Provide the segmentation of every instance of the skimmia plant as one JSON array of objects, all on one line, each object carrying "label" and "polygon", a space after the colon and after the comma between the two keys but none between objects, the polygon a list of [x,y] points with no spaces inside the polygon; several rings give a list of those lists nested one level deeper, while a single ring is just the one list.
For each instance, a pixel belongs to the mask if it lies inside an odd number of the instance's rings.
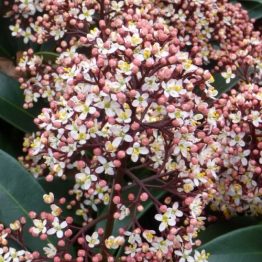
[{"label": "skimmia plant", "polygon": [[[224,0],[128,0],[124,1],[94,0],[15,0],[12,4],[5,0],[6,18],[12,19],[11,34],[15,37],[21,37],[25,44],[32,42],[42,45],[53,38],[57,59],[47,59],[30,48],[24,52],[16,69],[25,74],[19,80],[25,96],[24,108],[30,108],[42,98],[49,102],[34,121],[40,131],[24,138],[23,150],[27,155],[18,159],[35,178],[43,176],[50,184],[58,177],[62,180],[74,178],[74,184],[67,195],[57,200],[55,189],[43,196],[43,201],[50,206],[49,212],[29,212],[33,225],[29,230],[32,237],[39,238],[45,243],[44,250],[30,250],[23,238],[25,218],[11,222],[10,227],[0,226],[0,261],[7,261],[110,261],[149,261],[207,262],[210,251],[201,249],[198,233],[217,218],[244,215],[259,216],[262,212],[262,196],[261,176],[262,154],[261,128],[262,82],[261,40],[260,33],[254,30],[254,22],[240,4],[232,4]],[[223,86],[228,86],[229,92],[221,94],[215,80],[223,77]],[[81,217],[82,223],[76,223],[76,217]]]}]

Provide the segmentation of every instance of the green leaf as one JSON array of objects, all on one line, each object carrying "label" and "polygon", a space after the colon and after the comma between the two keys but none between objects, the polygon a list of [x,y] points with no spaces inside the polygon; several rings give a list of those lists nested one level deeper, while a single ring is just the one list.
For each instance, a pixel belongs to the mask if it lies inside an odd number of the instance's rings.
[{"label": "green leaf", "polygon": [[[22,150],[22,146],[23,141],[24,133],[11,125],[2,119],[0,119],[0,127],[1,125],[0,134],[0,149],[1,149],[12,156],[16,158],[23,154]],[[21,146],[17,146],[20,145],[21,145]]]},{"label": "green leaf", "polygon": [[236,230],[214,239],[206,244],[201,246],[196,250],[200,251],[204,249],[204,250],[212,255],[208,258],[208,262],[250,262],[262,262],[262,225],[255,225],[257,226],[252,226],[241,229]]},{"label": "green leaf", "polygon": [[52,61],[50,62],[54,63],[59,56],[59,54],[51,52],[43,51],[35,53],[35,55],[42,56],[43,56],[43,60],[46,62]]},{"label": "green leaf", "polygon": [[[218,96],[217,94],[216,98],[219,98],[222,94],[227,92],[228,91],[239,82],[242,80],[238,77],[236,77],[232,79],[231,78],[229,83],[226,83],[226,79],[222,77],[221,73],[218,73],[213,76],[215,81],[213,85],[216,90],[218,91]],[[248,74],[251,74],[254,70],[254,69],[250,67],[248,70]]]},{"label": "green leaf", "polygon": [[243,1],[245,2],[241,2],[242,6],[243,9],[247,10],[250,18],[258,19],[262,17],[262,6],[260,2],[256,1],[255,2],[251,1]]},{"label": "green leaf", "polygon": [[240,0],[240,2],[250,2],[248,3],[252,2],[256,2],[262,4],[262,0]]},{"label": "green leaf", "polygon": [[31,210],[39,214],[43,211],[50,211],[49,206],[44,203],[43,198],[44,191],[37,181],[13,158],[1,150],[0,151],[0,197],[1,201],[0,210],[0,221],[7,227],[16,220],[19,220],[22,216],[26,218],[27,222],[24,228],[24,238],[26,245],[31,251],[36,250],[39,252],[43,251],[43,247],[46,246],[46,242],[42,241],[38,238],[32,237],[30,233],[28,232],[29,228],[33,226],[32,219],[27,215]]},{"label": "green leaf", "polygon": [[23,91],[20,88],[20,84],[14,79],[10,77],[5,74],[0,72],[0,117],[12,125],[24,132],[30,133],[37,130],[37,126],[33,123],[34,118],[40,113],[39,106],[34,108],[35,109],[27,110],[23,109],[24,99]]},{"label": "green leaf", "polygon": [[215,238],[227,233],[231,232],[231,231],[250,226],[256,225],[262,220],[254,217],[241,216],[243,217],[236,216],[238,217],[232,217],[231,219],[218,222],[215,223],[211,225],[205,230],[200,233],[197,238],[201,240],[202,244],[204,244],[214,239]]},{"label": "green leaf", "polygon": [[19,42],[18,38],[12,36],[9,27],[12,24],[14,24],[14,22],[10,22],[10,19],[5,18],[1,16],[0,17],[0,22],[1,26],[0,35],[0,57],[6,57],[12,60],[15,55],[16,51],[18,51],[19,43]]},{"label": "green leaf", "polygon": [[69,195],[67,191],[72,190],[75,184],[75,179],[71,178],[67,178],[66,180],[62,180],[61,178],[57,177],[56,176],[52,182],[47,182],[45,178],[40,176],[37,180],[43,188],[47,194],[48,193],[52,192],[54,194],[55,200],[59,200],[60,198],[65,197],[67,201],[66,200],[66,204],[60,205],[63,211],[61,215],[64,218],[68,216],[74,217],[73,218],[73,222],[81,226],[84,221],[82,217],[77,215],[76,214],[75,209],[71,210],[69,210],[66,208],[69,203],[71,200],[75,200],[75,195]]}]

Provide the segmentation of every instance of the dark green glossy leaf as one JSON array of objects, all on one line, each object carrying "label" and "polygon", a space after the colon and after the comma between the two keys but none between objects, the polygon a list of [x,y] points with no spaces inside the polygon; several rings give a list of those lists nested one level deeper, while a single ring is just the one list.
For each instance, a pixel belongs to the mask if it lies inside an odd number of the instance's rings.
[{"label": "dark green glossy leaf", "polygon": [[249,217],[245,216],[241,217],[237,216],[239,217],[232,217],[231,219],[218,222],[215,223],[211,225],[205,230],[200,233],[197,238],[201,240],[202,244],[204,244],[214,239],[215,238],[235,230],[246,227],[256,225],[261,221],[261,219],[253,217]]},{"label": "dark green glossy leaf", "polygon": [[0,134],[0,149],[11,155],[16,158],[21,155],[23,154],[22,149],[22,148],[24,133],[11,125],[2,119],[0,119],[0,127],[1,125]]},{"label": "dark green glossy leaf", "polygon": [[64,218],[68,216],[74,217],[73,218],[75,223],[81,226],[84,221],[83,218],[77,215],[76,214],[76,209],[68,210],[66,207],[69,203],[71,200],[75,200],[75,195],[70,195],[69,196],[68,191],[73,189],[75,182],[76,181],[72,178],[68,178],[65,180],[60,179],[62,178],[57,177],[56,176],[52,182],[47,182],[44,177],[39,177],[37,180],[43,188],[44,189],[46,193],[48,193],[52,192],[54,195],[56,200],[58,200],[63,197],[67,200],[65,204],[61,205],[60,205],[63,211],[61,215]]},{"label": "dark green glossy leaf", "polygon": [[252,226],[241,229],[236,230],[216,238],[209,242],[204,245],[201,245],[198,249],[199,251],[204,250],[212,255],[208,258],[208,262],[261,262],[262,260],[262,225],[255,225],[257,226]]},{"label": "dark green glossy leaf", "polygon": [[5,18],[1,16],[0,17],[0,22],[1,26],[0,35],[0,57],[5,57],[11,59],[12,59],[15,57],[16,51],[20,50],[19,47],[19,39],[12,36],[9,27],[12,23],[11,24],[10,19]]},{"label": "dark green glossy leaf", "polygon": [[19,220],[22,216],[26,218],[27,222],[24,228],[24,239],[27,246],[31,251],[34,250],[41,252],[46,244],[46,242],[42,241],[38,238],[32,237],[28,231],[33,225],[32,220],[28,215],[29,211],[34,211],[39,214],[43,211],[50,211],[50,207],[44,203],[43,198],[44,191],[37,181],[13,158],[1,150],[0,151],[0,197],[1,201],[0,210],[0,221],[7,227],[16,220]]},{"label": "dark green glossy leaf", "polygon": [[20,85],[17,81],[10,77],[0,72],[0,117],[12,125],[24,132],[30,133],[37,130],[37,126],[33,123],[34,118],[40,113],[40,108],[42,105],[29,110],[23,109],[24,99],[23,91],[20,89]]},{"label": "dark green glossy leaf", "polygon": [[262,0],[240,0],[240,2],[250,2],[248,3],[252,2],[256,2],[262,4]]}]

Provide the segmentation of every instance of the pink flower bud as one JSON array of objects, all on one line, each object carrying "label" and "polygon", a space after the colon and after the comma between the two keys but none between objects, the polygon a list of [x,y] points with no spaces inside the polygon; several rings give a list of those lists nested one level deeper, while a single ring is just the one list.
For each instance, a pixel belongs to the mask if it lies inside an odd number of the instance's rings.
[{"label": "pink flower bud", "polygon": [[102,188],[106,186],[107,184],[108,183],[104,180],[100,180],[99,182],[99,186]]},{"label": "pink flower bud", "polygon": [[167,206],[166,205],[162,205],[160,206],[160,210],[162,213],[166,212],[167,208]]},{"label": "pink flower bud", "polygon": [[121,198],[118,196],[114,196],[113,199],[113,203],[117,205],[118,204],[121,202]]},{"label": "pink flower bud", "polygon": [[138,205],[137,208],[138,212],[143,212],[144,208],[142,205]]},{"label": "pink flower bud", "polygon": [[104,233],[104,229],[102,228],[98,228],[97,232],[98,232],[99,235],[103,235]]},{"label": "pink flower bud", "polygon": [[48,182],[52,182],[54,178],[53,176],[49,174],[49,175],[46,176],[46,181]]},{"label": "pink flower bud", "polygon": [[117,157],[120,159],[124,158],[126,155],[125,151],[120,150],[120,151],[117,152]]},{"label": "pink flower bud", "polygon": [[133,130],[137,130],[140,126],[139,123],[135,122],[133,122],[131,126],[132,131]]},{"label": "pink flower bud", "polygon": [[72,230],[71,229],[67,229],[65,232],[65,236],[68,237],[70,237],[72,234]]},{"label": "pink flower bud", "polygon": [[63,246],[65,245],[65,241],[63,240],[59,240],[58,242],[58,246],[64,247]]},{"label": "pink flower bud", "polygon": [[39,252],[35,251],[32,253],[34,259],[40,258],[38,257],[40,256]]},{"label": "pink flower bud", "polygon": [[84,257],[86,253],[85,250],[81,249],[77,251],[79,252],[77,253],[79,257]]},{"label": "pink flower bud", "polygon": [[201,244],[201,240],[196,240],[195,243],[196,246],[200,246]]},{"label": "pink flower bud", "polygon": [[192,249],[192,245],[190,243],[186,243],[185,245],[185,249],[190,250]]},{"label": "pink flower bud", "polygon": [[68,224],[72,224],[73,222],[73,218],[69,216],[67,218],[66,216],[66,221]]},{"label": "pink flower bud", "polygon": [[171,105],[168,105],[166,108],[168,113],[173,113],[175,110],[176,109],[175,106]]},{"label": "pink flower bud", "polygon": [[128,195],[128,199],[131,201],[133,201],[135,198],[134,194],[130,193]]},{"label": "pink flower bud", "polygon": [[114,187],[115,190],[117,191],[121,190],[121,185],[119,184],[115,184]]},{"label": "pink flower bud", "polygon": [[113,216],[115,219],[119,219],[120,217],[120,213],[119,212],[115,212],[113,215]]},{"label": "pink flower bud", "polygon": [[101,149],[99,148],[95,148],[93,151],[96,156],[102,155],[101,154]]},{"label": "pink flower bud", "polygon": [[72,257],[70,254],[66,254],[65,253],[64,258],[66,261],[71,261]]},{"label": "pink flower bud", "polygon": [[114,160],[113,163],[115,167],[120,167],[121,166],[121,162],[118,160]]},{"label": "pink flower bud", "polygon": [[79,238],[78,239],[78,243],[81,245],[85,243],[85,239],[81,237]]},{"label": "pink flower bud", "polygon": [[47,234],[42,234],[40,237],[41,240],[45,241],[47,238]]},{"label": "pink flower bud", "polygon": [[148,198],[148,194],[144,192],[144,194],[143,192],[140,196],[140,200],[142,201],[146,201]]},{"label": "pink flower bud", "polygon": [[37,215],[34,211],[30,211],[29,214],[28,214],[30,218],[34,219],[38,216]]}]

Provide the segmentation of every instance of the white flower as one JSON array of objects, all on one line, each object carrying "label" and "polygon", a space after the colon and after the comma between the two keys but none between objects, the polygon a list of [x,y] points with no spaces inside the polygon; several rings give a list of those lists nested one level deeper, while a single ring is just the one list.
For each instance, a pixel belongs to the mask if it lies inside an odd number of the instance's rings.
[{"label": "white flower", "polygon": [[177,202],[175,202],[172,207],[173,208],[169,208],[168,207],[167,212],[170,217],[171,218],[175,220],[177,216],[178,217],[182,217],[183,216],[183,212],[178,209],[178,205],[179,206]]},{"label": "white flower", "polygon": [[81,187],[81,189],[86,190],[88,190],[90,188],[93,181],[97,181],[97,177],[94,175],[92,175],[90,170],[89,167],[86,167],[84,171],[84,173],[78,173],[75,175],[76,181],[76,185]]},{"label": "white flower", "polygon": [[91,237],[88,235],[86,236],[86,240],[89,244],[87,245],[91,248],[95,247],[94,246],[99,244],[100,242],[98,238],[98,236],[99,236],[97,232],[94,232]]},{"label": "white flower", "polygon": [[140,106],[139,105],[143,107],[147,107],[148,105],[148,104],[147,100],[149,96],[148,93],[143,93],[141,96],[140,94],[137,90],[136,92],[135,99],[134,101],[133,99],[132,106],[136,107]]},{"label": "white flower", "polygon": [[130,244],[134,244],[136,241],[139,245],[142,241],[140,235],[140,234],[135,233],[135,231],[132,233],[128,231],[125,231],[124,235],[129,236],[128,241]]},{"label": "white flower", "polygon": [[58,40],[63,37],[66,31],[66,29],[62,28],[61,28],[58,26],[52,26],[50,31],[50,35],[55,37],[53,38],[56,40]]},{"label": "white flower", "polygon": [[149,153],[149,150],[145,147],[140,147],[140,144],[137,142],[136,141],[133,145],[133,147],[128,148],[126,152],[127,154],[131,155],[131,158],[133,162],[137,162],[140,154],[145,154],[145,155]]},{"label": "white flower", "polygon": [[20,28],[20,24],[16,24],[15,26],[10,25],[9,28],[12,32],[12,36],[16,36],[21,34],[22,33],[22,29]]},{"label": "white flower", "polygon": [[112,1],[111,4],[111,9],[116,11],[119,12],[120,12],[122,7],[123,7],[124,3],[123,1],[118,2],[114,1]]},{"label": "white flower", "polygon": [[136,46],[142,43],[143,39],[142,41],[142,38],[140,38],[138,33],[134,33],[132,36],[132,38],[129,34],[126,38],[125,36],[125,42],[127,42],[127,41],[131,43],[131,46]]},{"label": "white flower", "polygon": [[255,127],[258,127],[261,122],[262,124],[262,120],[259,112],[257,111],[253,111],[252,109],[251,114],[253,117],[252,122]]},{"label": "white flower", "polygon": [[160,225],[159,226],[159,231],[161,231],[161,232],[165,230],[168,226],[175,226],[176,224],[176,223],[175,219],[171,218],[170,214],[168,213],[170,212],[167,212],[162,215],[163,214],[157,214],[156,213],[155,218],[157,221],[161,221]]},{"label": "white flower", "polygon": [[81,125],[79,128],[79,130],[72,130],[70,133],[73,139],[78,140],[78,143],[82,145],[86,143],[87,142],[85,141],[90,139],[90,135],[87,133],[87,129],[86,125]]},{"label": "white flower", "polygon": [[178,13],[174,14],[174,18],[177,19],[178,19],[182,22],[185,22],[186,21],[186,17],[187,17],[185,13],[184,13],[182,9],[179,9]]},{"label": "white flower", "polygon": [[63,237],[63,233],[62,229],[66,228],[67,226],[67,222],[65,221],[63,221],[60,225],[59,220],[57,217],[55,217],[53,222],[52,223],[53,228],[49,229],[47,232],[48,235],[52,235],[56,233],[56,235],[58,238],[62,238]]},{"label": "white flower", "polygon": [[195,261],[200,262],[208,262],[208,260],[207,260],[209,256],[210,255],[206,254],[205,250],[202,250],[201,253],[196,250],[195,249],[195,253],[194,255]]},{"label": "white flower", "polygon": [[90,107],[90,105],[92,102],[92,100],[90,96],[87,96],[87,97],[84,104],[81,104],[81,103],[75,107],[74,108],[75,111],[77,112],[81,112],[80,117],[79,115],[79,119],[84,120],[86,119],[88,113],[89,114],[94,114],[96,110],[94,107]]},{"label": "white flower", "polygon": [[[93,210],[97,212],[97,209],[98,211],[96,204],[97,206],[97,202],[95,198],[94,200],[94,195],[93,195],[88,199],[84,200],[84,204],[92,207]],[[98,200],[99,202],[99,199]]]},{"label": "white flower", "polygon": [[122,141],[123,140],[127,142],[133,142],[133,140],[132,136],[131,136],[127,134],[126,134],[129,130],[130,129],[130,125],[121,126],[115,125],[114,125],[110,127],[110,129],[112,132],[116,137],[120,137]]},{"label": "white flower", "polygon": [[26,30],[21,32],[21,34],[24,38],[24,40],[23,40],[26,45],[30,39],[31,41],[34,37],[32,33],[31,32],[31,28],[29,27],[27,27]]},{"label": "white flower", "polygon": [[233,114],[233,113],[228,116],[232,119],[233,124],[234,123],[239,123],[241,119],[241,111],[239,111],[235,114]]},{"label": "white flower", "polygon": [[99,174],[102,173],[110,175],[114,175],[114,170],[113,168],[115,167],[112,161],[108,162],[107,161],[104,157],[100,156],[98,156],[98,161],[103,165],[96,168],[95,172]]},{"label": "white flower", "polygon": [[43,249],[48,258],[52,258],[56,255],[57,251],[56,247],[55,246],[51,244],[46,244],[50,247],[44,247]]},{"label": "white flower", "polygon": [[122,204],[118,204],[117,206],[118,210],[119,208],[120,214],[119,220],[122,220],[123,219],[130,214],[130,209],[126,207],[126,206]]},{"label": "white flower", "polygon": [[192,147],[192,143],[184,140],[180,140],[179,144],[175,147],[174,154],[174,155],[178,155],[180,153],[185,157],[187,157],[188,153],[188,150],[189,152],[191,145]]},{"label": "white flower", "polygon": [[92,16],[95,12],[95,10],[93,9],[88,9],[85,7],[83,7],[82,12],[83,13],[79,15],[79,19],[81,20],[85,20],[84,19],[88,21],[89,22],[91,22],[93,20]]},{"label": "white flower", "polygon": [[60,177],[62,176],[64,171],[65,165],[65,163],[64,162],[60,162],[57,164],[55,164],[52,168],[53,171],[56,172],[57,176]]},{"label": "white flower", "polygon": [[152,242],[154,238],[154,234],[155,234],[157,233],[153,230],[145,230],[142,235],[149,243],[153,243]]},{"label": "white flower", "polygon": [[88,217],[85,211],[86,211],[86,210],[83,204],[81,202],[80,204],[80,209],[76,210],[76,214],[79,216],[82,216],[85,221],[87,221]]},{"label": "white flower", "polygon": [[233,69],[229,68],[228,67],[227,72],[225,72],[221,73],[222,77],[226,79],[226,83],[230,83],[230,80],[234,78],[235,78],[236,75],[233,73],[232,74],[232,70]]},{"label": "white flower", "polygon": [[245,142],[241,139],[245,136],[245,133],[243,132],[241,132],[237,134],[233,131],[231,131],[230,134],[233,139],[234,140],[231,140],[230,139],[229,144],[231,147],[236,145],[237,146],[241,146],[241,147],[245,146]]},{"label": "white flower", "polygon": [[125,254],[130,255],[132,257],[134,257],[136,254],[137,253],[141,251],[141,248],[137,248],[137,244],[135,243],[131,244],[133,245],[129,245],[126,249]]},{"label": "white flower", "polygon": [[4,255],[4,259],[8,258],[7,259],[7,260],[4,261],[10,261],[10,257],[12,258],[12,262],[19,262],[19,256],[21,256],[25,254],[25,251],[24,250],[16,251],[16,249],[15,249],[11,247],[9,248],[9,252],[8,252]]},{"label": "white flower", "polygon": [[115,238],[114,236],[110,236],[109,238],[105,240],[105,244],[108,249],[116,249],[121,245],[123,244],[125,240],[124,239],[123,237],[119,236]]},{"label": "white flower", "polygon": [[107,97],[104,97],[103,101],[96,103],[95,106],[101,109],[105,109],[106,115],[110,117],[116,116],[114,115],[117,113],[115,113],[118,108],[120,108],[120,104],[116,102],[111,100],[109,96],[105,96]]},{"label": "white flower", "polygon": [[195,262],[194,258],[191,256],[188,255],[191,253],[191,250],[187,250],[185,249],[181,251],[184,251],[182,252],[178,250],[177,250],[174,252],[176,255],[181,257],[179,261],[180,262]]},{"label": "white flower", "polygon": [[43,220],[34,219],[33,222],[36,227],[33,227],[33,232],[38,235],[40,233],[44,233],[42,234],[46,233],[46,221],[47,223],[46,219],[42,221]]},{"label": "white flower", "polygon": [[155,249],[156,251],[157,249],[159,253],[160,249],[164,254],[168,253],[168,246],[172,246],[173,245],[173,241],[172,243],[171,241],[167,239],[165,241],[162,237],[158,237],[156,241],[157,242],[153,242],[152,245]]}]

